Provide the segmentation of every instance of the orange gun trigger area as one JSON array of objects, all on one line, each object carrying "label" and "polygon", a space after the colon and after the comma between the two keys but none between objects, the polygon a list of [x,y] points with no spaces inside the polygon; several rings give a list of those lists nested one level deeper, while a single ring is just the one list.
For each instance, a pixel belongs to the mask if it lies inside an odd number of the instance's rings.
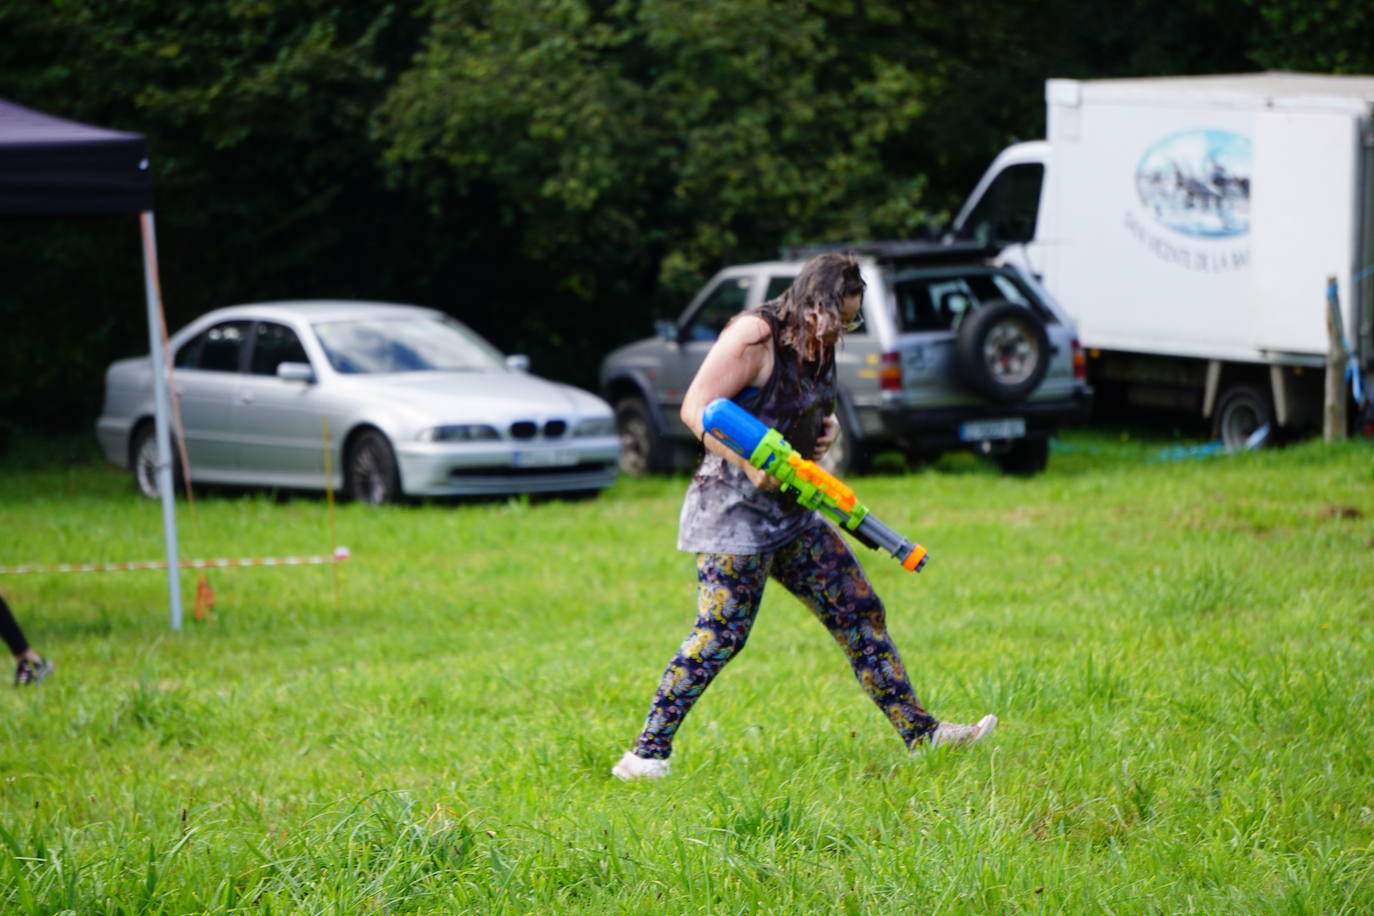
[{"label": "orange gun trigger area", "polygon": [[920,545],[914,545],[912,550],[902,562],[902,566],[906,569],[915,572],[919,572],[925,564],[928,558],[928,551]]},{"label": "orange gun trigger area", "polygon": [[798,455],[794,454],[789,457],[789,462],[795,469],[799,477],[821,490],[841,509],[848,513],[853,511],[857,503],[857,497],[853,490],[813,461],[801,459]]}]

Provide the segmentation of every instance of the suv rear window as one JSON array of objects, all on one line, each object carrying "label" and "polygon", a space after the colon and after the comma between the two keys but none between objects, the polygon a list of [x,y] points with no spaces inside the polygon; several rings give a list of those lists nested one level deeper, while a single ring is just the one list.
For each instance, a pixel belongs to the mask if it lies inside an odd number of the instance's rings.
[{"label": "suv rear window", "polygon": [[924,271],[894,275],[891,284],[899,332],[951,331],[958,327],[964,316],[990,302],[1003,300],[1029,307],[1046,323],[1054,323],[1054,316],[1038,304],[1011,276],[991,270],[972,271],[965,270],[938,272]]}]

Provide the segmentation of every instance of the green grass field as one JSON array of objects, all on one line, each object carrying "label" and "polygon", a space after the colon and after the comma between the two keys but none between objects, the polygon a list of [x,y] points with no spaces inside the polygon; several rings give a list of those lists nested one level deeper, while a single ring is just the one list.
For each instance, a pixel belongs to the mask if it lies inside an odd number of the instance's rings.
[{"label": "green grass field", "polygon": [[[1043,477],[1007,479],[967,456],[916,471],[855,479],[860,496],[889,524],[926,544],[933,560],[919,577],[862,550],[919,693],[937,717],[967,721],[995,711],[1003,725],[975,749],[910,756],[860,690],[827,633],[779,587],[770,592],[748,647],[707,693],[680,732],[670,781],[624,785],[607,773],[637,732],[660,672],[694,617],[693,560],[673,549],[683,479],[621,482],[595,500],[337,508],[337,537],[354,559],[331,567],[213,570],[217,606],[208,622],[190,618],[195,574],[183,577],[188,619],[182,633],[169,632],[164,572],[6,575],[0,585],[38,649],[56,659],[57,675],[37,690],[0,689],[0,913],[1021,913],[1367,913],[1374,909],[1374,651],[1374,452],[1368,442],[1161,462],[1161,442],[1082,432],[1065,437]],[[160,509],[135,497],[125,474],[83,455],[57,467],[8,466],[0,482],[0,564],[160,559]],[[324,554],[331,544],[325,499],[207,493],[179,511],[183,557]]]}]

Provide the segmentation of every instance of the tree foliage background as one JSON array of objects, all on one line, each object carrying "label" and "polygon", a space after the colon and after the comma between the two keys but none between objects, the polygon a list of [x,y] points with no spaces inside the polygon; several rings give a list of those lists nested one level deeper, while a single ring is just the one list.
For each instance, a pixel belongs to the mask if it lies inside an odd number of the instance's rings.
[{"label": "tree foliage background", "polygon": [[[713,269],[736,260],[775,256],[780,244],[915,236],[946,220],[995,153],[1011,140],[1043,135],[1043,80],[1287,69],[1340,73],[1374,72],[1374,48],[1363,38],[1374,15],[1364,0],[1200,0],[1196,3],[985,0],[973,5],[920,0],[402,0],[382,6],[305,0],[213,0],[170,6],[157,0],[0,0],[0,97],[71,119],[147,134],[153,166],[164,297],[171,329],[218,305],[271,298],[334,296],[429,303],[464,320],[507,352],[526,352],[539,373],[590,387],[606,350],[647,333],[653,318],[674,314]],[[0,220],[0,448],[8,430],[87,430],[99,409],[103,369],[114,358],[146,351],[138,242],[132,217]]]}]

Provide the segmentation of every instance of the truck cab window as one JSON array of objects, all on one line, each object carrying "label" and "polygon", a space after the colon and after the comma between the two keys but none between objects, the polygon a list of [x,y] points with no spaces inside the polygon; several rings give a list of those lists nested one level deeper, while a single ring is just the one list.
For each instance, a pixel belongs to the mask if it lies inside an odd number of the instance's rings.
[{"label": "truck cab window", "polygon": [[697,341],[714,341],[728,321],[744,308],[753,279],[748,276],[724,279],[707,297],[689,320],[685,330],[685,339]]},{"label": "truck cab window", "polygon": [[990,244],[1024,243],[1033,240],[1045,167],[1038,163],[1024,163],[1010,166],[997,175],[973,209],[960,232],[960,237]]},{"label": "truck cab window", "polygon": [[769,301],[780,297],[792,284],[795,279],[795,275],[784,275],[780,276],[775,276],[770,278],[764,296],[764,301]]}]

